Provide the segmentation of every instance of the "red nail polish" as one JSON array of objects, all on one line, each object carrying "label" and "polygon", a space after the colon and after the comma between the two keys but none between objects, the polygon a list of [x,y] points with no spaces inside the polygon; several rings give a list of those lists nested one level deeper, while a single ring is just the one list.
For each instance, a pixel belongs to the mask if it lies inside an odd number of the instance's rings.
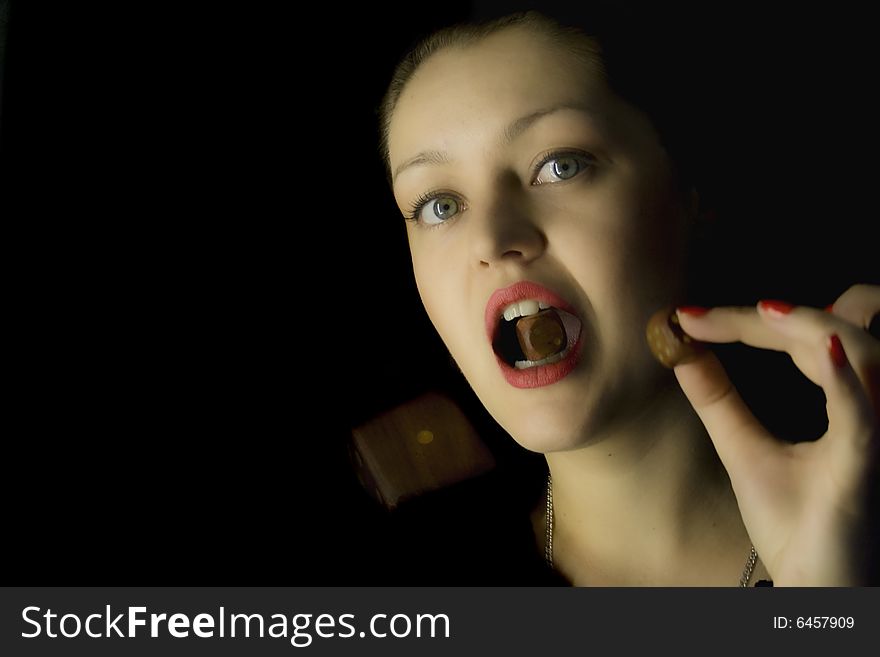
[{"label": "red nail polish", "polygon": [[709,312],[709,309],[703,307],[695,306],[682,306],[676,308],[677,311],[691,316],[698,317],[704,315]]},{"label": "red nail polish", "polygon": [[828,349],[832,361],[837,368],[842,368],[846,366],[847,362],[847,358],[841,342],[839,338],[836,334],[832,334],[828,340]]},{"label": "red nail polish", "polygon": [[824,308],[824,311],[828,313],[833,313],[833,304],[830,304]]},{"label": "red nail polish", "polygon": [[773,312],[780,314],[787,314],[791,312],[795,306],[786,302],[777,300],[760,300],[759,304],[763,310]]}]

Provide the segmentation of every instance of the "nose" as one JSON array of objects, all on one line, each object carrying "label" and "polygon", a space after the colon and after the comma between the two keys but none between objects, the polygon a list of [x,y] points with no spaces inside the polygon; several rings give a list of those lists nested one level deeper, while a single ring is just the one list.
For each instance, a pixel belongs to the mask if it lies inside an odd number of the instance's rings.
[{"label": "nose", "polygon": [[508,186],[500,186],[487,200],[482,211],[472,211],[468,237],[474,264],[479,268],[491,268],[514,262],[522,266],[538,258],[546,250],[547,240],[525,195]]}]

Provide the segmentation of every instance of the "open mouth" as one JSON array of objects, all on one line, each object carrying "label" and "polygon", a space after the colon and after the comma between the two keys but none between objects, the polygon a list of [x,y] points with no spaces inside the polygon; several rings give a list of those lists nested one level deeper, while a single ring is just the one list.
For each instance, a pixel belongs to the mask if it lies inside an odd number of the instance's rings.
[{"label": "open mouth", "polygon": [[505,307],[496,330],[493,342],[493,349],[500,359],[510,367],[522,370],[553,364],[565,359],[571,352],[580,333],[581,323],[577,316],[542,301],[528,299],[512,303]]},{"label": "open mouth", "polygon": [[583,348],[582,323],[571,304],[548,288],[534,281],[518,281],[504,288],[497,289],[488,299],[485,316],[486,333],[502,375],[511,386],[518,388],[535,388],[550,385],[567,377],[578,365]]}]

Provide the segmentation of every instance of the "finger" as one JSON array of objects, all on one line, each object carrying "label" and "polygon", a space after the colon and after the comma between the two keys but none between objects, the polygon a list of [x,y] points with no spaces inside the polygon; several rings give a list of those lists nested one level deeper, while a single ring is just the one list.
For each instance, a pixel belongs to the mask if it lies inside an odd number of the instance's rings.
[{"label": "finger", "polygon": [[[700,308],[695,315],[692,308],[679,308],[679,321],[684,331],[694,338],[708,342],[731,342],[738,341],[753,347],[787,353],[801,372],[817,385],[821,385],[817,365],[812,362],[816,357],[813,353],[806,354],[801,350],[794,349],[791,337],[781,332],[761,319],[755,307],[721,307],[706,311]],[[794,306],[781,302],[767,302],[784,309],[790,309]],[[844,320],[839,320],[842,325]]]},{"label": "finger", "polygon": [[682,389],[706,428],[722,462],[733,480],[750,471],[751,466],[760,461],[770,447],[775,446],[775,440],[766,430],[748,408],[734,387],[717,357],[707,349],[695,360],[676,366],[674,371]]},{"label": "finger", "polygon": [[826,407],[829,423],[828,435],[832,437],[829,454],[836,482],[854,495],[860,493],[858,486],[865,479],[864,475],[871,468],[877,452],[877,421],[871,404],[847,356],[842,342],[835,333],[825,339],[823,346],[825,353],[821,366],[822,376],[822,385],[827,401]]},{"label": "finger", "polygon": [[789,338],[788,352],[794,353],[797,342],[816,353],[821,352],[829,335],[836,334],[841,341],[853,369],[869,397],[876,405],[880,406],[880,383],[877,378],[880,367],[880,343],[855,324],[839,317],[828,314],[806,306],[795,306],[775,301],[760,301],[758,305],[758,315],[766,326]]},{"label": "finger", "polygon": [[736,307],[730,306],[708,309],[689,307],[681,307],[676,310],[680,325],[689,336],[704,342],[721,343],[742,342],[750,346],[784,352],[788,341],[776,331],[761,322],[754,307]]},{"label": "finger", "polygon": [[865,330],[869,328],[873,317],[880,313],[880,286],[864,284],[851,285],[829,308],[834,315],[843,318]]}]

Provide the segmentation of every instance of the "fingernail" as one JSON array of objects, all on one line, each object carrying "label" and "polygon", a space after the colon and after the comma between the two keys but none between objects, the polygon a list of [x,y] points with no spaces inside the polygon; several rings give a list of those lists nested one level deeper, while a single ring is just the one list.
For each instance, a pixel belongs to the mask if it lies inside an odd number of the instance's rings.
[{"label": "fingernail", "polygon": [[785,315],[791,312],[795,306],[786,302],[777,300],[761,300],[758,305],[760,306],[762,310],[766,311],[772,314]]},{"label": "fingernail", "polygon": [[696,306],[683,306],[675,308],[677,311],[686,314],[690,316],[698,317],[706,314],[710,310],[707,308]]},{"label": "fingernail", "polygon": [[833,313],[833,304],[830,304],[824,308],[824,311],[828,313]]},{"label": "fingernail", "polygon": [[828,340],[828,348],[831,359],[835,366],[839,369],[845,367],[847,363],[847,358],[841,342],[837,334],[832,334]]}]

